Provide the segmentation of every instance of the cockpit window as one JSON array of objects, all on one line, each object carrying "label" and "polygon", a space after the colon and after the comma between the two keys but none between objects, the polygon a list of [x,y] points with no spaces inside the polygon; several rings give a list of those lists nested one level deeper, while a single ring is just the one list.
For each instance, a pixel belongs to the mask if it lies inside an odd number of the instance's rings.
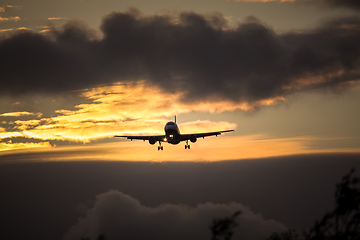
[{"label": "cockpit window", "polygon": [[167,125],[175,125],[175,123],[173,122],[168,122]]}]

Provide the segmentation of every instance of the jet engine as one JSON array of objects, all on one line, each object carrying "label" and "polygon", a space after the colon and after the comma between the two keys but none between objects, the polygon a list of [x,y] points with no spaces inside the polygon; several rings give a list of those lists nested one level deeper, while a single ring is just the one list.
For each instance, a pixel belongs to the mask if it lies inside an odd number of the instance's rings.
[{"label": "jet engine", "polygon": [[154,136],[150,136],[152,137],[149,137],[149,142],[152,146],[153,145],[156,143],[156,140]]},{"label": "jet engine", "polygon": [[191,135],[190,136],[190,141],[193,143],[195,143],[197,140],[196,136],[193,134]]}]

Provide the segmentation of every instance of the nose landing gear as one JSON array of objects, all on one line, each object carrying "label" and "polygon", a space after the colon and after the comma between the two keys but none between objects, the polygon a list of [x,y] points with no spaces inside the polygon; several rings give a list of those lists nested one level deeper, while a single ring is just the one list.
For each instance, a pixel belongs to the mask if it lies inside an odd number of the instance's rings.
[{"label": "nose landing gear", "polygon": [[186,140],[185,150],[186,149],[190,149],[190,145],[188,144],[188,140]]},{"label": "nose landing gear", "polygon": [[159,141],[158,151],[161,150],[163,150],[163,146],[161,146],[161,142]]}]

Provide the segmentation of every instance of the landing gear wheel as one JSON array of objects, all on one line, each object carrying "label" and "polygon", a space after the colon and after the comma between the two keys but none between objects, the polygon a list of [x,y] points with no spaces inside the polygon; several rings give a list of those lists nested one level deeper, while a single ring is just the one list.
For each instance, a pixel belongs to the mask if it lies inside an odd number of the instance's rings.
[{"label": "landing gear wheel", "polygon": [[161,150],[163,150],[163,146],[161,146],[161,141],[159,141],[158,151]]},{"label": "landing gear wheel", "polygon": [[190,149],[190,145],[188,145],[188,149]]},{"label": "landing gear wheel", "polygon": [[185,145],[185,149],[187,149],[187,145]]}]

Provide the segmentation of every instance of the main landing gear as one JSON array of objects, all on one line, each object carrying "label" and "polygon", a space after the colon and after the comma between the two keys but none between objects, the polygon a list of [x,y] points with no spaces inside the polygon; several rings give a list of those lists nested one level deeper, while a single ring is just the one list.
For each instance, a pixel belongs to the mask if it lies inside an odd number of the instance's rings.
[{"label": "main landing gear", "polygon": [[161,150],[163,150],[163,146],[161,146],[161,142],[159,141],[158,151]]},{"label": "main landing gear", "polygon": [[190,149],[190,145],[188,144],[188,140],[186,140],[185,150],[186,149]]}]

